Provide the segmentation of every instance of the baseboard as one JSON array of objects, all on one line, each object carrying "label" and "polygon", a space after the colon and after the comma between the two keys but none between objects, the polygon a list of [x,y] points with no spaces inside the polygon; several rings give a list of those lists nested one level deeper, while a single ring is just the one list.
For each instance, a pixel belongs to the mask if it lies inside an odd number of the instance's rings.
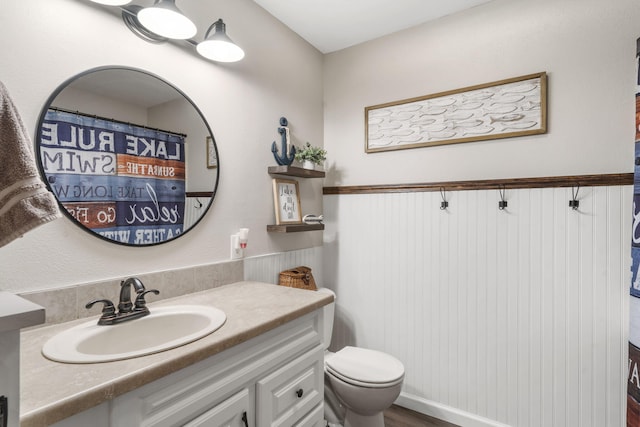
[{"label": "baseboard", "polygon": [[443,420],[444,421],[458,425],[462,427],[510,427],[508,425],[454,408],[437,402],[428,400],[420,397],[403,392],[395,402],[395,404],[420,413]]}]

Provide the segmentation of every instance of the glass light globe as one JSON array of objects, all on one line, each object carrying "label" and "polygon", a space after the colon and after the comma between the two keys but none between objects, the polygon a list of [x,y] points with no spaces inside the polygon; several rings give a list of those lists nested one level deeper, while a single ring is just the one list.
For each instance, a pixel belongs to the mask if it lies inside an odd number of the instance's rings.
[{"label": "glass light globe", "polygon": [[156,0],[156,3],[152,6],[144,8],[138,12],[137,17],[140,23],[147,29],[154,33],[167,38],[174,39],[188,39],[194,36],[197,32],[196,25],[179,10],[176,6],[174,0]]},{"label": "glass light globe", "polygon": [[226,34],[226,24],[220,19],[210,26],[207,32],[204,40],[197,45],[196,49],[199,54],[208,59],[219,62],[235,62],[243,59],[245,55],[244,51],[231,40]]}]

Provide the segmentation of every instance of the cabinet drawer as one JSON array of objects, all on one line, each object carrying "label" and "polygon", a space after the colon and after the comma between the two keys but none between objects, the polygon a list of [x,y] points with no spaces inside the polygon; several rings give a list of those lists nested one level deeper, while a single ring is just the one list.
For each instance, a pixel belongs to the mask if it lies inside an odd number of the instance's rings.
[{"label": "cabinet drawer", "polygon": [[323,346],[319,346],[280,368],[258,382],[256,390],[257,398],[257,418],[259,426],[290,426],[309,412],[317,405],[323,401]]},{"label": "cabinet drawer", "polygon": [[245,420],[249,415],[250,405],[249,396],[249,392],[246,388],[242,390],[184,425],[184,427],[245,427]]},{"label": "cabinet drawer", "polygon": [[302,419],[295,423],[293,427],[325,427],[324,416],[324,404],[320,404]]}]

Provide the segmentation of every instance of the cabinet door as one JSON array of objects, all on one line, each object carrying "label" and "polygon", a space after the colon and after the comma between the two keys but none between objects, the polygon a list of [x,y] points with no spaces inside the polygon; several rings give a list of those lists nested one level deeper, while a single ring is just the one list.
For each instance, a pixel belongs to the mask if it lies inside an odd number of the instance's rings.
[{"label": "cabinet door", "polygon": [[306,415],[317,405],[323,401],[323,384],[324,366],[322,346],[318,346],[302,356],[283,366],[261,380],[257,382],[256,389],[257,404],[256,413],[257,424],[261,427],[268,427],[291,426]]},{"label": "cabinet door", "polygon": [[248,419],[250,410],[249,391],[245,388],[239,392],[192,420],[184,425],[184,427],[248,427],[249,423]]},{"label": "cabinet door", "polygon": [[325,427],[326,425],[324,418],[324,405],[320,404],[315,408],[308,414],[303,418],[298,421],[293,427]]}]

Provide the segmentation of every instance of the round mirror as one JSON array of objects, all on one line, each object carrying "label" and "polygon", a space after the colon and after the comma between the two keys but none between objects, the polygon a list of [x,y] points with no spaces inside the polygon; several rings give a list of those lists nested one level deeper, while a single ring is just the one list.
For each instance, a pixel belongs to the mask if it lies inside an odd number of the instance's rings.
[{"label": "round mirror", "polygon": [[197,224],[212,204],[219,179],[218,153],[213,135],[201,112],[183,92],[157,76],[141,70],[123,67],[101,67],[84,72],[67,80],[49,97],[40,115],[35,140],[39,167],[45,181],[67,215],[83,229],[103,239],[123,245],[146,246],[167,242],[183,235]]}]

